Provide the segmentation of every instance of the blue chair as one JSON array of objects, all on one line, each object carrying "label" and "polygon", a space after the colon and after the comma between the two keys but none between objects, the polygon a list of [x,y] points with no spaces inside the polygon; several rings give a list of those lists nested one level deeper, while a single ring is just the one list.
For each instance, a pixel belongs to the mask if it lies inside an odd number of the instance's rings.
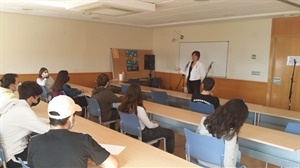
[{"label": "blue chair", "polygon": [[189,101],[189,108],[192,112],[193,111],[201,113],[208,115],[212,114],[215,110],[213,105],[209,104],[205,104],[197,102]]},{"label": "blue chair", "polygon": [[[87,103],[88,104],[87,109],[88,114],[90,114],[94,116],[97,116],[99,120],[99,124],[105,125],[109,125],[108,124],[116,122],[116,120],[112,120],[103,122],[102,120],[101,113],[101,109],[99,104],[97,100],[95,99],[86,97]],[[90,115],[88,115],[87,118],[90,118]]]},{"label": "blue chair", "polygon": [[140,79],[138,78],[130,78],[132,79],[128,79],[128,83],[133,84],[140,85]]},{"label": "blue chair", "polygon": [[121,85],[121,92],[124,96],[126,92],[129,86],[130,85],[122,84]]},{"label": "blue chair", "polygon": [[294,134],[300,135],[300,123],[288,123],[285,129],[285,133],[286,132]]},{"label": "blue chair", "polygon": [[[224,160],[223,162],[224,156],[225,144],[223,139],[217,139],[217,138],[199,134],[193,132],[185,128],[184,129],[184,130],[186,138],[185,151],[186,149],[186,159],[187,161],[191,161],[191,157],[192,157],[198,160],[223,167]],[[205,167],[205,165],[201,165],[202,164],[196,163],[204,167]]]},{"label": "blue chair", "polygon": [[151,87],[160,88],[161,84],[161,78],[152,78],[150,81]]},{"label": "blue chair", "polygon": [[1,166],[5,168],[7,167],[6,164],[6,159],[4,150],[1,144],[0,145],[0,168]]},{"label": "blue chair", "polygon": [[168,96],[166,92],[162,91],[151,90],[152,101],[156,103],[167,105],[169,104],[168,101]]},{"label": "blue chair", "polygon": [[[224,159],[225,143],[223,139],[218,139],[214,137],[198,134],[189,130],[189,129],[184,128],[184,129],[186,140],[185,148],[186,152],[186,160],[188,161],[192,161],[191,158],[192,158],[211,164],[217,165],[221,167],[224,167]],[[246,165],[241,163],[236,163],[236,167],[240,168],[245,167],[246,167]],[[197,162],[195,163],[203,167],[208,167],[205,165],[203,165]]]},{"label": "blue chair", "polygon": [[[141,130],[139,121],[138,117],[134,114],[130,114],[118,111],[119,112],[120,120],[120,127],[121,133],[126,133],[135,136],[137,136],[140,141],[142,141],[142,130]],[[166,139],[163,137],[161,137],[147,142],[145,143],[152,144],[153,144],[160,140],[163,140],[164,142],[164,149],[166,152]]]}]

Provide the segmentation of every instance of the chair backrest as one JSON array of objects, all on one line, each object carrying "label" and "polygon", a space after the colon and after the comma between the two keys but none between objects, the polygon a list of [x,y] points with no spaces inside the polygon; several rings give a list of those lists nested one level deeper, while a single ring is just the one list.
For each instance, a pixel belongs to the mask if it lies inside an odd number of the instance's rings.
[{"label": "chair backrest", "polygon": [[286,132],[294,134],[300,135],[300,123],[288,123],[285,129],[285,133]]},{"label": "chair backrest", "polygon": [[129,86],[130,85],[121,84],[121,92],[124,96],[126,92]]},{"label": "chair backrest", "polygon": [[4,150],[1,144],[0,145],[0,167],[3,166],[5,168],[6,168],[6,159]]},{"label": "chair backrest", "polygon": [[197,102],[189,101],[189,109],[192,111],[198,112],[209,115],[213,113],[215,110],[213,105],[209,104],[205,104]]},{"label": "chair backrest", "polygon": [[167,105],[168,105],[168,96],[166,92],[162,91],[151,90],[152,101],[156,103]]},{"label": "chair backrest", "polygon": [[101,111],[100,106],[97,100],[95,99],[86,97],[87,103],[88,104],[87,109],[88,113],[89,113],[94,116],[101,117]]},{"label": "chair backrest", "polygon": [[131,135],[137,136],[140,139],[138,140],[142,140],[142,136],[141,131],[139,120],[136,114],[130,114],[122,112],[119,111],[120,120],[120,124],[121,132],[125,132]]},{"label": "chair backrest", "polygon": [[153,87],[160,88],[161,84],[161,78],[152,78],[150,82],[151,82],[151,87]]},{"label": "chair backrest", "polygon": [[18,160],[22,166],[22,168],[29,168],[29,166],[27,166],[25,162],[19,157],[18,156]]},{"label": "chair backrest", "polygon": [[133,84],[140,85],[140,79],[138,78],[130,78],[132,79],[128,79],[128,83]]},{"label": "chair backrest", "polygon": [[225,144],[223,139],[217,139],[217,138],[199,134],[195,133],[185,128],[184,129],[186,140],[185,148],[186,152],[187,159],[189,162],[191,156],[197,159],[211,164],[218,165],[223,167],[224,163],[224,156]]}]

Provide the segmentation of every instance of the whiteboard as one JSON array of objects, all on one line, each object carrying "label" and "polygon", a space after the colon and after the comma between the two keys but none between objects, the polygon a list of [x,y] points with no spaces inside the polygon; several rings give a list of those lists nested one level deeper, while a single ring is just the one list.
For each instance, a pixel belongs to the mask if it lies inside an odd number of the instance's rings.
[{"label": "whiteboard", "polygon": [[186,66],[188,62],[192,61],[192,52],[196,50],[200,51],[200,60],[204,65],[207,73],[207,71],[209,66],[213,61],[212,67],[209,72],[207,76],[222,77],[226,77],[227,75],[227,67],[228,49],[229,41],[213,41],[211,42],[181,42],[180,44],[179,65],[179,66],[183,71]]}]

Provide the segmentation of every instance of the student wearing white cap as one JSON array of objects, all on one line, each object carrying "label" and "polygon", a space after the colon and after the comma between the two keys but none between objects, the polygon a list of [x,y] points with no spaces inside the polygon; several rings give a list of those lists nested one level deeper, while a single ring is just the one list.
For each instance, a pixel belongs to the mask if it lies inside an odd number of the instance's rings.
[{"label": "student wearing white cap", "polygon": [[118,167],[118,160],[112,155],[98,144],[90,135],[86,134],[79,133],[68,131],[73,127],[75,123],[75,117],[74,113],[77,111],[81,111],[81,107],[74,102],[71,98],[65,95],[60,95],[50,100],[48,107],[48,113],[50,121],[50,129],[47,133],[40,135],[35,136],[30,140],[28,150],[28,158],[27,160],[30,167],[87,167],[87,163],[88,159],[92,159],[96,165],[100,165],[103,167]]}]

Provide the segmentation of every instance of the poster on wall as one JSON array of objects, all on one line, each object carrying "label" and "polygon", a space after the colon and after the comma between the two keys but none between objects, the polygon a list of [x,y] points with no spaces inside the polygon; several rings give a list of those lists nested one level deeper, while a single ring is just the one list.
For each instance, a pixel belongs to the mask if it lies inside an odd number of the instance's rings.
[{"label": "poster on wall", "polygon": [[125,51],[126,57],[126,63],[127,71],[139,71],[139,66],[138,59],[137,50],[127,50]]}]

